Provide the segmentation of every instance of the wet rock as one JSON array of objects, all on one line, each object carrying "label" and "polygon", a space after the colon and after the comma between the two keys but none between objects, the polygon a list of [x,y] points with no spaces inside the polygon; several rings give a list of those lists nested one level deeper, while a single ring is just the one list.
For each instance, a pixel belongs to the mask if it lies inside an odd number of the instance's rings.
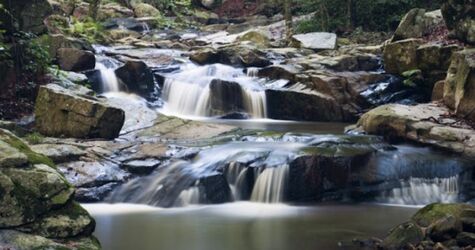
[{"label": "wet rock", "polygon": [[31,149],[37,153],[45,155],[57,164],[60,163],[69,162],[77,160],[82,156],[86,155],[85,151],[77,147],[72,145],[62,144],[39,144],[37,145],[31,145]]},{"label": "wet rock", "polygon": [[96,187],[104,185],[110,183],[119,183],[125,181],[130,175],[124,171],[116,164],[108,162],[96,162],[76,161],[78,162],[67,163],[58,165],[59,170],[63,173],[67,180],[71,183],[76,187],[81,188]]},{"label": "wet rock", "polygon": [[96,61],[95,56],[92,52],[71,48],[60,48],[57,52],[57,57],[59,65],[62,70],[71,71],[84,71],[96,68],[95,67]]},{"label": "wet rock", "polygon": [[129,92],[138,94],[145,97],[149,96],[155,89],[154,75],[151,70],[143,61],[130,60],[126,61],[124,65],[116,70],[115,72],[117,76],[127,87]]},{"label": "wet rock", "polygon": [[224,119],[239,120],[244,120],[252,118],[248,115],[250,114],[239,112],[233,112],[235,113],[231,113],[221,116],[220,119]]},{"label": "wet rock", "polygon": [[77,189],[75,194],[74,199],[79,202],[86,203],[99,202],[104,200],[119,184],[114,182],[112,183],[108,183],[104,185],[96,187],[79,188]]},{"label": "wet rock", "polygon": [[319,32],[314,32],[312,33],[300,34],[292,36],[293,40],[293,42],[298,46],[296,47],[311,49],[319,50],[322,49],[335,49],[336,47],[337,36],[333,33]]},{"label": "wet rock", "polygon": [[200,192],[200,203],[211,204],[219,204],[228,202],[232,201],[232,196],[230,188],[228,183],[224,175],[220,174],[215,175],[207,176],[200,179],[198,185]]},{"label": "wet rock", "polygon": [[407,222],[391,230],[388,236],[383,239],[382,246],[385,249],[405,249],[411,245],[413,246],[419,244],[424,238],[424,234],[422,230],[419,226],[412,222]]},{"label": "wet rock", "polygon": [[453,109],[455,109],[457,115],[473,120],[475,120],[475,73],[475,49],[467,49],[455,53],[453,57],[445,82],[444,89],[444,103]]},{"label": "wet rock", "polygon": [[460,1],[451,0],[444,2],[441,8],[444,19],[447,26],[451,32],[451,35],[463,41],[471,44],[475,44],[475,20],[473,17],[473,13],[475,9],[473,2],[469,0]]},{"label": "wet rock", "polygon": [[151,5],[146,3],[138,3],[133,6],[133,10],[136,17],[157,17],[161,15],[160,11]]},{"label": "wet rock", "polygon": [[210,100],[210,106],[213,111],[211,112],[217,115],[234,112],[240,112],[244,110],[243,96],[243,92],[240,85],[238,83],[225,81],[217,79],[214,79],[210,84],[211,97]]},{"label": "wet rock", "polygon": [[126,162],[122,165],[128,172],[135,174],[144,175],[149,174],[155,170],[161,163],[161,161],[156,159],[145,159],[141,160],[134,160]]},{"label": "wet rock", "polygon": [[118,136],[121,129],[124,123],[125,116],[123,111],[119,109],[110,107],[96,100],[78,96],[70,91],[52,84],[40,88],[36,102],[35,112],[36,118],[36,127],[42,134],[55,137],[59,137],[64,136],[78,138],[101,138],[112,139]]},{"label": "wet rock", "polygon": [[384,67],[387,72],[393,74],[400,74],[407,71],[417,69],[417,49],[422,42],[422,40],[418,39],[407,39],[388,44],[384,48],[384,55],[383,53],[384,61]]},{"label": "wet rock", "polygon": [[358,122],[358,125],[365,131],[371,134],[383,135],[390,138],[394,138],[405,139],[431,145],[468,156],[475,156],[475,135],[470,127],[462,124],[457,127],[452,127],[453,119],[445,118],[444,115],[450,112],[447,108],[433,104],[422,104],[414,106],[408,106],[396,104],[391,104],[378,107],[363,115]]},{"label": "wet rock", "polygon": [[272,65],[259,70],[258,72],[258,76],[267,78],[275,80],[284,79],[288,80],[291,82],[295,82],[296,80],[296,75],[300,73],[301,71],[295,67],[294,67],[290,65]]},{"label": "wet rock", "polygon": [[330,96],[317,92],[290,90],[274,90],[270,89],[266,90],[267,102],[267,116],[272,119],[289,120],[314,121],[351,121],[356,119],[353,113],[341,106]]}]

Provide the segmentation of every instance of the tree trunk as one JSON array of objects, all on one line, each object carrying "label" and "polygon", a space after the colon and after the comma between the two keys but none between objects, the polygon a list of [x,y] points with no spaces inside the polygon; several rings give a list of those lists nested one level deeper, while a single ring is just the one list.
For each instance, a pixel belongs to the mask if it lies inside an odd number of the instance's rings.
[{"label": "tree trunk", "polygon": [[354,26],[354,22],[353,17],[354,19],[353,10],[354,12],[353,4],[353,0],[347,0],[347,19],[348,17],[347,23],[347,27],[348,31],[352,30]]},{"label": "tree trunk", "polygon": [[291,8],[292,0],[283,0],[284,2],[284,14],[286,29],[286,36],[285,38],[287,43],[290,43],[293,35],[293,24]]}]

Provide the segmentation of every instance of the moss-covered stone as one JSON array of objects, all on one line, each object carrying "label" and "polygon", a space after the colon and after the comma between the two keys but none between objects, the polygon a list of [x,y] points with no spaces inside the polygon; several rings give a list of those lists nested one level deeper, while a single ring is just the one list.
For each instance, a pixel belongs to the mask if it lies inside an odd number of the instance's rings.
[{"label": "moss-covered stone", "polygon": [[93,250],[97,250],[102,249],[97,239],[92,236],[88,237],[71,238],[63,240],[51,239],[35,235],[28,234],[17,231],[11,230],[0,230],[0,245],[6,249],[25,250]]},{"label": "moss-covered stone", "polygon": [[27,225],[22,226],[19,230],[25,232],[49,238],[68,238],[83,235],[91,235],[95,227],[95,221],[79,204],[71,200],[67,205],[58,210],[54,210],[46,214],[32,223]]},{"label": "moss-covered stone", "polygon": [[405,249],[410,245],[416,245],[420,243],[424,238],[424,233],[420,227],[416,224],[412,222],[409,222],[402,224],[391,230],[391,231],[385,238],[382,243],[383,249]]}]

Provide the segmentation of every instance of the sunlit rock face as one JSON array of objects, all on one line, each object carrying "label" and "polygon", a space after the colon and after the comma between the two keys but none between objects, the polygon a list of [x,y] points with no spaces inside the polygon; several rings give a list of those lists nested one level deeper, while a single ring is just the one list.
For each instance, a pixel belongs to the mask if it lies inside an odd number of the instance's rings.
[{"label": "sunlit rock face", "polygon": [[76,95],[72,92],[56,85],[49,85],[40,88],[36,104],[35,112],[37,129],[42,133],[46,135],[59,137],[62,136],[78,138],[104,138],[111,139],[117,137],[124,123],[124,111],[111,107],[92,98],[85,98]]}]

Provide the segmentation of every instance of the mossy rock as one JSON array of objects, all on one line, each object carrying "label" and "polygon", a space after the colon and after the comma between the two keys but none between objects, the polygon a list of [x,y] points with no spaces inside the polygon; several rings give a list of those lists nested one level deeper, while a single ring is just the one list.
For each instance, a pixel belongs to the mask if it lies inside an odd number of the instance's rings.
[{"label": "mossy rock", "polygon": [[19,230],[25,232],[49,238],[68,238],[83,235],[91,235],[95,228],[95,222],[85,209],[80,206],[77,202],[71,201],[63,207],[57,210],[52,211],[48,213],[41,218],[30,224],[21,227]]},{"label": "mossy rock", "polygon": [[382,247],[385,249],[404,249],[410,245],[416,245],[423,241],[424,237],[424,233],[420,227],[416,224],[412,222],[408,222],[398,226],[391,230],[391,231],[382,242]]},{"label": "mossy rock", "polygon": [[436,203],[427,206],[418,211],[411,219],[420,226],[426,227],[437,221],[445,218],[448,216],[452,216],[456,218],[460,218],[465,210],[470,209],[475,209],[475,207],[467,204],[444,204]]},{"label": "mossy rock", "polygon": [[270,38],[261,32],[257,31],[250,31],[239,37],[238,36],[238,40],[242,42],[247,41],[251,42],[255,45],[259,47],[264,48],[269,47],[270,43]]},{"label": "mossy rock", "polygon": [[35,235],[28,234],[13,230],[0,230],[0,245],[6,249],[25,250],[93,250],[97,250],[101,249],[100,244],[96,238],[92,236],[88,237],[83,237],[71,238],[63,240],[55,240]]}]

